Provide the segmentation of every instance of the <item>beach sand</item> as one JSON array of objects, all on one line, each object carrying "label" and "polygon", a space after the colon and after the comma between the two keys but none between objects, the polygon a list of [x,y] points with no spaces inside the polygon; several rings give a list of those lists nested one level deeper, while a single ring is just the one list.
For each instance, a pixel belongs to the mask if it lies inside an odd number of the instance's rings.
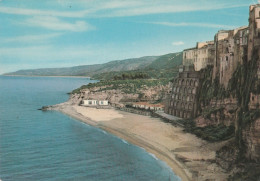
[{"label": "beach sand", "polygon": [[171,167],[175,174],[179,176],[183,180],[226,180],[228,175],[212,161],[215,157],[215,152],[224,144],[224,142],[216,144],[204,141],[191,134],[183,132],[181,128],[172,126],[171,124],[163,122],[161,119],[129,113],[112,109],[99,109],[79,106],[71,105],[68,103],[65,103],[55,106],[54,110],[57,110],[72,117],[82,121],[88,124],[105,130],[133,144],[144,148],[146,151],[151,153],[161,160],[165,162]]}]

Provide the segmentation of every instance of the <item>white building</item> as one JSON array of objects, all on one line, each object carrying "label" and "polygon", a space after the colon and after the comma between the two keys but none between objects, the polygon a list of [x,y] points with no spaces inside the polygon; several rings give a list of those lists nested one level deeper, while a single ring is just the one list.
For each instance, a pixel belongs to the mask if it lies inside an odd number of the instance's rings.
[{"label": "white building", "polygon": [[83,101],[82,105],[87,106],[108,106],[109,105],[108,100],[83,100]]},{"label": "white building", "polygon": [[98,104],[101,106],[107,106],[109,104],[108,101],[109,100],[102,100],[98,101]]}]

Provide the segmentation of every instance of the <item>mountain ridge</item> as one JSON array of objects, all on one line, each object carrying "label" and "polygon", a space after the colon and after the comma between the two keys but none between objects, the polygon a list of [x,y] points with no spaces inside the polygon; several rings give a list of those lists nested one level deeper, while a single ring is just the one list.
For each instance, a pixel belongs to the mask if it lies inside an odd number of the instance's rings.
[{"label": "mountain ridge", "polygon": [[[161,69],[160,64],[164,65],[164,68],[170,68],[174,67],[178,65],[182,62],[182,56],[180,57],[181,52],[176,53],[170,53],[165,55],[157,56],[146,56],[138,58],[132,58],[120,60],[115,60],[105,63],[101,64],[83,65],[75,66],[71,67],[55,68],[49,68],[29,69],[25,69],[7,73],[3,74],[4,75],[28,76],[85,76],[92,77],[96,75],[110,72],[133,71],[139,70],[141,71],[146,70],[149,68],[156,69]],[[174,65],[168,66],[169,58],[173,59],[178,56],[178,61]]]}]

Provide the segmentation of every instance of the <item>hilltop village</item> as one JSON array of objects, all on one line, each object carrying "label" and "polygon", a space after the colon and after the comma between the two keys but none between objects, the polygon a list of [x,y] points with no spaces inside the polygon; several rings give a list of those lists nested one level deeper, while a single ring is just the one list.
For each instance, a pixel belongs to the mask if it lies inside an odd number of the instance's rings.
[{"label": "hilltop village", "polygon": [[173,80],[173,86],[171,92],[166,100],[165,109],[165,113],[186,119],[193,118],[197,126],[205,126],[222,124],[235,126],[236,142],[239,152],[249,160],[253,160],[259,163],[260,159],[260,120],[259,116],[260,96],[260,4],[250,6],[249,19],[249,25],[237,28],[233,30],[221,30],[216,33],[214,40],[201,43],[197,43],[196,47],[184,50],[183,53],[183,64],[179,69],[179,76]]}]

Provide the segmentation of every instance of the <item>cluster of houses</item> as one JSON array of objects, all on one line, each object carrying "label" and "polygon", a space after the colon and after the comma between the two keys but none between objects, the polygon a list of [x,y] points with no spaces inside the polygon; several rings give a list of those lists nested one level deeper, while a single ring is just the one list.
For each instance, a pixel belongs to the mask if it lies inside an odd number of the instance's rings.
[{"label": "cluster of houses", "polygon": [[[214,40],[205,42],[201,42],[197,43],[196,47],[183,50],[183,65],[186,66],[194,65],[195,71],[199,71],[211,64],[214,67],[213,72],[213,80],[217,77],[219,78],[219,83],[226,88],[229,80],[239,64],[242,64],[244,56],[247,56],[247,60],[250,61],[252,58],[253,50],[258,48],[258,55],[260,55],[260,4],[251,5],[249,9],[249,25],[240,27],[232,30],[221,30],[216,33]],[[258,72],[260,79],[260,69]]]},{"label": "cluster of houses", "polygon": [[164,109],[164,105],[162,104],[152,104],[145,102],[134,102],[136,103],[132,103],[131,106],[134,108],[142,109],[146,110],[159,111],[163,111]]},{"label": "cluster of houses", "polygon": [[[184,118],[190,118],[195,117],[199,114],[196,109],[199,102],[197,99],[197,93],[193,93],[185,92],[185,89],[189,89],[191,88],[196,89],[200,87],[200,75],[195,73],[209,66],[213,66],[212,81],[217,80],[224,88],[228,88],[228,83],[240,63],[242,65],[244,60],[251,61],[253,58],[253,51],[260,57],[260,4],[258,4],[249,6],[249,25],[230,30],[221,30],[216,33],[213,41],[201,42],[197,43],[196,47],[183,50],[183,67],[179,71],[179,76],[174,82],[170,97],[166,103],[165,112],[169,114]],[[250,101],[250,107],[256,107],[256,105],[260,105],[260,95],[251,94]],[[192,80],[197,78],[198,86],[192,87],[193,85],[185,83]],[[258,59],[257,63],[258,71],[257,70],[258,79],[260,79],[260,62]],[[189,97],[194,97],[194,99],[189,99]]]},{"label": "cluster of houses", "polygon": [[[164,105],[162,104],[152,104],[145,102],[134,102],[136,103],[131,103],[130,106],[134,108],[147,110],[156,111],[163,111],[164,109]],[[83,106],[92,107],[108,107],[110,105],[108,100],[95,100],[91,99],[89,100],[83,100],[81,105]]]}]

